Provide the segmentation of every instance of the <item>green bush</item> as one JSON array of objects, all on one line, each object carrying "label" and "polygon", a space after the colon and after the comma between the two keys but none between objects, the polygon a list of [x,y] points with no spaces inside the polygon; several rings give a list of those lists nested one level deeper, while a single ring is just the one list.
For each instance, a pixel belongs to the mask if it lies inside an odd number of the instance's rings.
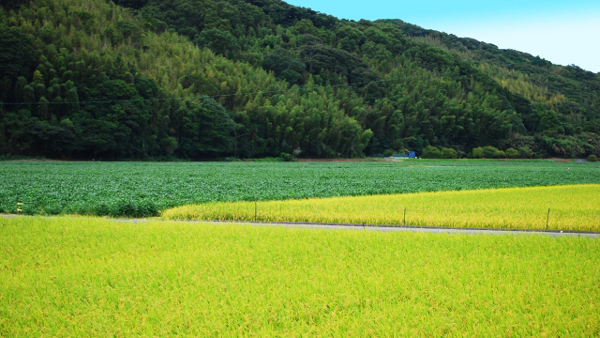
[{"label": "green bush", "polygon": [[446,159],[456,159],[458,156],[457,151],[451,148],[443,148],[441,154],[442,152],[442,157]]},{"label": "green bush", "polygon": [[490,146],[485,146],[487,147],[483,147],[483,157],[486,158],[493,158],[497,156],[498,150],[496,147]]},{"label": "green bush", "polygon": [[288,162],[295,162],[296,160],[296,158],[291,154],[287,154],[289,153],[282,152],[280,156],[283,161]]},{"label": "green bush", "polygon": [[525,146],[521,147],[520,147],[518,151],[519,153],[519,157],[524,158],[531,158],[533,152],[529,147]]},{"label": "green bush", "polygon": [[590,155],[587,157],[587,161],[590,162],[596,162],[598,161],[598,157],[594,155]]},{"label": "green bush", "polygon": [[383,154],[386,157],[392,157],[390,156],[394,155],[394,150],[392,149],[386,149]]},{"label": "green bush", "polygon": [[506,150],[506,156],[509,158],[517,158],[519,157],[519,153],[516,149],[512,148],[510,148]]},{"label": "green bush", "polygon": [[481,147],[477,147],[472,150],[472,158],[482,158],[483,156],[483,148]]},{"label": "green bush", "polygon": [[281,162],[285,160],[280,156],[281,157],[264,157],[260,158],[248,159],[248,161],[255,162]]},{"label": "green bush", "polygon": [[500,158],[506,158],[506,153],[504,151],[500,150],[499,149],[496,153],[495,157]]},{"label": "green bush", "polygon": [[423,149],[422,159],[423,158],[430,158],[434,159],[437,158],[441,158],[442,154],[438,148],[433,146],[428,146]]}]

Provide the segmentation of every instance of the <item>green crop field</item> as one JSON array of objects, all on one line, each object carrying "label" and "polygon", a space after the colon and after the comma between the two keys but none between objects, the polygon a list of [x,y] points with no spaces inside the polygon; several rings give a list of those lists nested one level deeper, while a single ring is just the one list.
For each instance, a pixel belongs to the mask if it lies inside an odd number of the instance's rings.
[{"label": "green crop field", "polygon": [[135,223],[94,218],[19,218],[0,218],[0,336],[241,336],[255,335],[264,336],[518,336],[595,337],[600,336],[600,242],[598,238],[513,235],[430,234],[406,232],[381,232],[365,230],[333,230],[149,221]]},{"label": "green crop field", "polygon": [[454,190],[600,183],[600,166],[596,163],[555,162],[551,161],[443,160],[414,160],[394,162],[263,163],[257,162],[207,163],[89,162],[0,162],[0,212],[13,213],[17,212],[17,202],[23,203],[23,212],[27,214],[80,214],[126,216],[157,216],[159,211],[186,204],[219,201],[302,199],[316,197],[347,196]]}]

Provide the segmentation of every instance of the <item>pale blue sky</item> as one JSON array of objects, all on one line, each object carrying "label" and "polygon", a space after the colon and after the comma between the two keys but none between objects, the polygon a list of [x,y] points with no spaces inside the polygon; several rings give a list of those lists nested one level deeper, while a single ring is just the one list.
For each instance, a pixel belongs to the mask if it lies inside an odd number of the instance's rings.
[{"label": "pale blue sky", "polygon": [[483,1],[457,0],[453,1],[427,0],[398,1],[384,0],[356,1],[289,0],[290,4],[305,7],[341,18],[356,20],[399,19],[429,29],[433,29],[463,37],[468,37],[494,44],[503,49],[513,49],[540,56],[554,63],[564,65],[575,64],[584,69],[600,73],[600,0],[565,0],[561,1],[549,0],[525,0]]}]

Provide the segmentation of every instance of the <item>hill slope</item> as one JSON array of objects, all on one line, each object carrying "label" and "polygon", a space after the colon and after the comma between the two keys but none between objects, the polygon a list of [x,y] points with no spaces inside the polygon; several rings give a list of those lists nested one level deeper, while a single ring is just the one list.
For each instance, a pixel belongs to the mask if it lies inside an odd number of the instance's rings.
[{"label": "hill slope", "polygon": [[353,157],[409,149],[421,152],[427,146],[448,147],[467,154],[475,147],[491,145],[501,149],[529,147],[540,156],[584,156],[594,153],[600,156],[600,76],[574,67],[561,67],[523,53],[499,50],[495,46],[422,29],[398,20],[350,22],[274,0],[233,1],[193,0],[160,1],[148,0],[101,1],[41,0],[20,3],[14,0],[0,10],[0,97],[0,150],[1,154],[77,158],[119,158],[178,157],[196,159],[231,156],[240,157],[278,156],[283,151],[309,157]]}]

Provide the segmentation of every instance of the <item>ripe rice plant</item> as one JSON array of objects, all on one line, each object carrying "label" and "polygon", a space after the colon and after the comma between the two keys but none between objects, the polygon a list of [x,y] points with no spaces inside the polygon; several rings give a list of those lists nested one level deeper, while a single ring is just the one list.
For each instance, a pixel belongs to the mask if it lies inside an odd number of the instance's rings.
[{"label": "ripe rice plant", "polygon": [[463,191],[435,192],[393,195],[381,195],[259,202],[227,202],[209,203],[183,206],[163,211],[162,216],[166,219],[229,220],[280,222],[350,223],[359,224],[444,226],[453,227],[483,227],[488,228],[589,230],[600,231],[600,185],[576,185],[572,186],[521,188]]},{"label": "ripe rice plant", "polygon": [[0,336],[251,336],[505,336],[596,337],[600,335],[600,240],[594,238],[505,235],[429,234],[423,233],[312,229],[149,221],[139,223],[91,218],[20,218],[0,218]]}]

